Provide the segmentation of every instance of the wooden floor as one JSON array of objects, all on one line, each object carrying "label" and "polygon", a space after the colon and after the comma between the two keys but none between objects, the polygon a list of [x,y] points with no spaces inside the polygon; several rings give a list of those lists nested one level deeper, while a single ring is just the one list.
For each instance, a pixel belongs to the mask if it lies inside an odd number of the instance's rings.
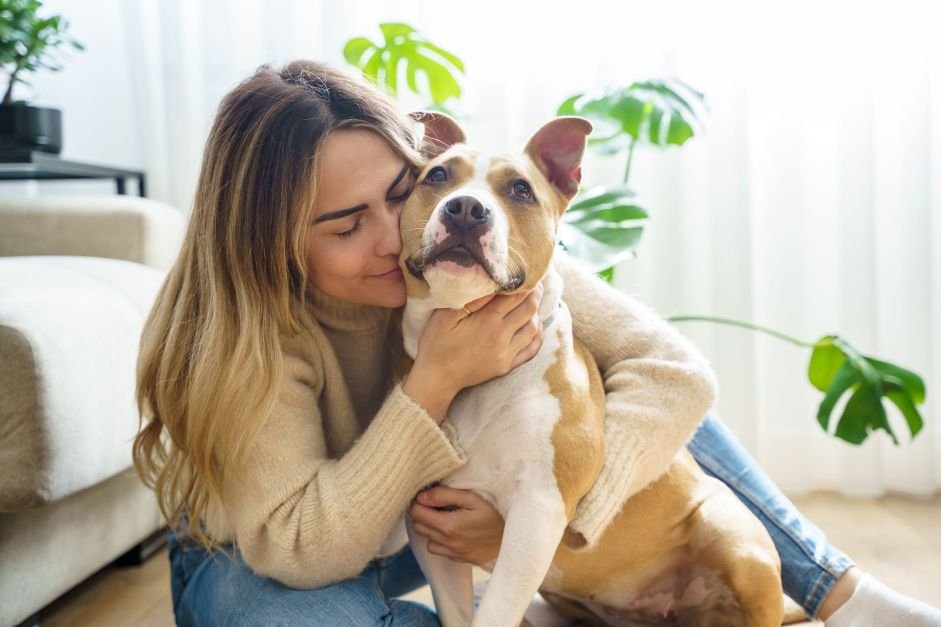
[{"label": "wooden floor", "polygon": [[[827,493],[817,493],[793,499],[800,509],[825,531],[832,542],[852,556],[860,566],[893,588],[936,606],[941,607],[941,523],[941,495],[923,500],[891,496],[875,500],[860,500]],[[165,548],[142,566],[135,568],[107,568],[58,600],[39,615],[42,626],[153,627],[173,625],[167,558]],[[429,599],[426,588],[416,596]]]}]

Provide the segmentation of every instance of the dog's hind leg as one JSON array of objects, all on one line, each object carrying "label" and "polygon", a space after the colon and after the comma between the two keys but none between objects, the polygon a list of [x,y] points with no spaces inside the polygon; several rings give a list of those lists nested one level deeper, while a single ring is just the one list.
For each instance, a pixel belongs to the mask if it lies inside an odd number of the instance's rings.
[{"label": "dog's hind leg", "polygon": [[723,597],[718,590],[711,596],[715,602],[712,609],[707,601],[694,625],[727,625],[736,624],[723,617],[735,605],[742,624],[748,627],[778,627],[783,617],[783,600],[779,557],[767,532],[761,524],[728,489],[716,482],[719,489],[706,500],[693,515],[693,532],[690,537],[691,558],[703,571],[715,573],[726,586],[735,603],[718,602]]}]

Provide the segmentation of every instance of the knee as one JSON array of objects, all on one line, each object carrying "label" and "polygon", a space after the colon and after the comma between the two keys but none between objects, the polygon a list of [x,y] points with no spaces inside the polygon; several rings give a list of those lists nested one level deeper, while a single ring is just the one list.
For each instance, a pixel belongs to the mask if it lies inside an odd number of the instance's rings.
[{"label": "knee", "polygon": [[229,601],[232,607],[239,607],[238,612],[221,624],[267,625],[284,624],[327,624],[341,626],[366,626],[383,625],[389,609],[378,586],[366,578],[355,578],[314,590],[297,590],[289,588],[269,579],[250,596],[233,592]]}]

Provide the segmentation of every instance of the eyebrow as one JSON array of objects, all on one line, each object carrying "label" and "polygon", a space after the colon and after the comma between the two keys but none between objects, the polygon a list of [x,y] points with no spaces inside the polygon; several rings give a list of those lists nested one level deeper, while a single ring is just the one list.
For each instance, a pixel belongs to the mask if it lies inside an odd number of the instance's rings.
[{"label": "eyebrow", "polygon": [[[358,212],[368,208],[368,205],[364,203],[354,207],[326,213],[315,219],[314,223],[317,224],[327,221],[339,219]],[[409,170],[409,164],[406,162],[386,192],[391,193],[393,189],[397,186]]]}]

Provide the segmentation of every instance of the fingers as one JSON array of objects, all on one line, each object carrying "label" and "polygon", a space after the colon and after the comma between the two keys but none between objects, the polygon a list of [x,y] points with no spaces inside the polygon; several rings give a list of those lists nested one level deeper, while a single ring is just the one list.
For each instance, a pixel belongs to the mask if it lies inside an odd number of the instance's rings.
[{"label": "fingers", "polygon": [[484,313],[490,313],[501,318],[505,317],[525,300],[529,296],[529,292],[520,292],[512,294],[502,294],[496,296],[489,302],[478,310]]},{"label": "fingers", "polygon": [[448,547],[442,544],[429,540],[428,543],[428,549],[430,553],[437,555],[444,556],[456,561],[463,561],[459,555]]},{"label": "fingers", "polygon": [[464,308],[473,313],[478,311],[484,307],[494,299],[496,295],[495,294],[491,294],[477,299],[470,302],[464,305]]},{"label": "fingers", "polygon": [[422,491],[417,495],[416,499],[420,504],[428,507],[439,508],[455,506],[467,509],[473,509],[480,506],[483,499],[470,490],[463,490],[440,485]]},{"label": "fingers", "polygon": [[415,531],[426,538],[431,541],[445,546],[449,544],[449,538],[435,528],[417,522],[413,522],[413,527]]},{"label": "fingers", "polygon": [[[515,356],[511,364],[511,370],[533,358],[539,351],[542,345],[544,338],[544,333],[540,323],[540,325],[530,340]],[[525,330],[521,329],[518,333],[522,334]]]},{"label": "fingers", "polygon": [[518,328],[526,324],[529,319],[538,315],[541,293],[537,290],[533,290],[527,294],[525,298],[516,306],[506,314],[504,321],[509,325]]},{"label": "fingers", "polygon": [[414,523],[433,528],[445,536],[450,536],[453,530],[453,519],[451,516],[452,512],[442,511],[437,509],[424,506],[416,503],[409,510]]}]

